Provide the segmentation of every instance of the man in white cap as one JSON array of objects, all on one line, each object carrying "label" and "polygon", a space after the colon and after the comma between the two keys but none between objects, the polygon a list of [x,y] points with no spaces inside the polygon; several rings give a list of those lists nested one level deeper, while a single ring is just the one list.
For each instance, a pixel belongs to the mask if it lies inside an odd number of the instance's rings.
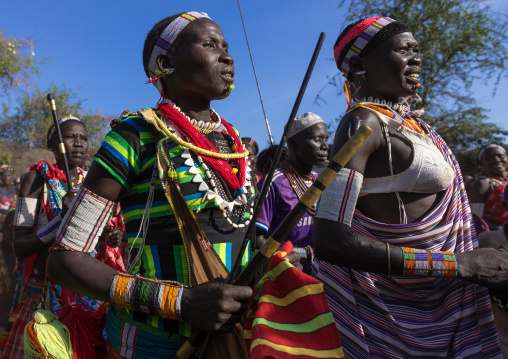
[{"label": "man in white cap", "polygon": [[[278,226],[289,212],[295,206],[299,199],[316,178],[316,173],[312,172],[313,165],[323,165],[327,159],[328,151],[327,141],[328,137],[327,128],[322,118],[314,113],[308,112],[296,117],[289,132],[288,139],[289,158],[282,160],[274,174],[267,197],[262,205],[261,210],[256,222],[257,232],[257,244],[259,248]],[[310,209],[302,218],[298,224],[291,232],[285,240],[293,242],[294,250],[301,253],[304,272],[310,273],[311,263],[313,256],[312,247],[313,217],[316,209]],[[266,176],[259,181],[258,188],[262,188]]]}]

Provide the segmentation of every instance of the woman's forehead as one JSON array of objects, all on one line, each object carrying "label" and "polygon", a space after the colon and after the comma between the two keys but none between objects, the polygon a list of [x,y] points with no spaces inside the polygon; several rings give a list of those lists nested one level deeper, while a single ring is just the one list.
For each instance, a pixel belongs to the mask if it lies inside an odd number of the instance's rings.
[{"label": "woman's forehead", "polygon": [[62,131],[81,131],[86,132],[86,129],[83,123],[82,122],[74,121],[67,121],[60,125]]},{"label": "woman's forehead", "polygon": [[220,26],[212,20],[208,18],[200,18],[195,20],[187,26],[184,30],[183,35],[185,36],[189,36],[192,38],[199,38],[209,36],[214,36],[224,38],[222,30]]},{"label": "woman's forehead", "polygon": [[488,149],[487,149],[485,153],[485,156],[501,154],[506,154],[506,152],[503,148],[497,147],[493,147]]}]

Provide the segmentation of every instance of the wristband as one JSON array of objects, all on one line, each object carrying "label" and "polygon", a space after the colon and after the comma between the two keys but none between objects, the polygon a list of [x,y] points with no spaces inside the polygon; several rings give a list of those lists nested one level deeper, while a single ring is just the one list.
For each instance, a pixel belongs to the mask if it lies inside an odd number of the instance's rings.
[{"label": "wristband", "polygon": [[402,247],[404,260],[403,276],[442,277],[452,278],[457,276],[457,265],[455,256],[453,252],[432,251],[405,247]]},{"label": "wristband", "polygon": [[25,227],[32,227],[32,229],[35,224],[37,218],[38,198],[18,197],[16,205],[14,221],[14,226]]},{"label": "wristband", "polygon": [[62,221],[60,214],[59,214],[44,226],[41,228],[37,230],[37,236],[41,242],[45,243],[45,244],[49,243],[55,239],[57,231]]},{"label": "wristband", "polygon": [[166,318],[181,321],[181,300],[184,287],[175,282],[167,283],[156,281],[141,277],[118,273],[115,276],[111,284],[110,291],[110,299],[113,304],[121,308],[127,309],[157,316],[162,318]]},{"label": "wristband", "polygon": [[112,208],[117,204],[100,196],[81,186],[74,198],[64,218],[56,236],[56,243],[63,247],[74,251],[78,251],[90,253],[94,249],[103,230],[112,213]]},{"label": "wristband", "polygon": [[314,258],[314,255],[313,250],[311,246],[308,246],[304,247],[295,247],[293,248],[293,252],[295,252],[299,254],[301,260],[306,260],[310,262],[313,262]]}]

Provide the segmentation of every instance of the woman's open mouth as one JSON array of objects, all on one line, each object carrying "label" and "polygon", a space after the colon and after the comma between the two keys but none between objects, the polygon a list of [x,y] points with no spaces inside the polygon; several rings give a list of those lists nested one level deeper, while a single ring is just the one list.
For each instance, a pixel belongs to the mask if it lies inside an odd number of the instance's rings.
[{"label": "woman's open mouth", "polygon": [[420,83],[420,80],[419,73],[413,72],[415,73],[410,73],[406,75],[405,76],[407,82],[410,83],[415,84]]}]

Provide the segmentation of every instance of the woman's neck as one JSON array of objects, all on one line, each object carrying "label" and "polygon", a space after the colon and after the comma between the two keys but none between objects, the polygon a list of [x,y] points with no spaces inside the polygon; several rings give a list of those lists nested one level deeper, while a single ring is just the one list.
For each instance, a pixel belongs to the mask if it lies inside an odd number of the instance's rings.
[{"label": "woman's neck", "polygon": [[210,120],[210,101],[198,99],[191,99],[185,96],[179,96],[175,95],[170,97],[170,100],[181,109],[182,112],[189,117],[198,121],[209,122]]},{"label": "woman's neck", "polygon": [[[78,166],[74,166],[69,164],[69,173],[71,177],[72,180],[76,181],[78,177]],[[65,167],[63,159],[57,159],[57,167],[63,172],[65,172]]]},{"label": "woman's neck", "polygon": [[5,184],[0,185],[0,187],[1,187],[8,191],[9,190],[12,188],[13,184]]}]

